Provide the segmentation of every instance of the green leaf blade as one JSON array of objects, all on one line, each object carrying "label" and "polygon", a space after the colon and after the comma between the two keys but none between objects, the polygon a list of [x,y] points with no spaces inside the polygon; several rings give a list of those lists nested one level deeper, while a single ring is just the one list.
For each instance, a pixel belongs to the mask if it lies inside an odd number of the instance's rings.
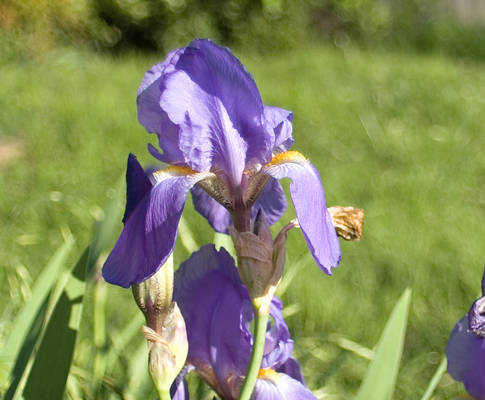
[{"label": "green leaf blade", "polygon": [[367,373],[356,397],[356,400],[391,400],[399,368],[403,348],[406,329],[409,306],[411,297],[411,291],[408,287],[396,304],[386,325],[377,346],[375,357],[368,368]]}]

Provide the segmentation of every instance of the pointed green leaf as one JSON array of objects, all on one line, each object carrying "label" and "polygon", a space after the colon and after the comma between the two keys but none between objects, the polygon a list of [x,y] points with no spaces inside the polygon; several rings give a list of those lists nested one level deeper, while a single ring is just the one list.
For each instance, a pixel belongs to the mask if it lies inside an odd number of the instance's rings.
[{"label": "pointed green leaf", "polygon": [[96,263],[102,252],[107,251],[112,245],[116,235],[119,234],[119,228],[121,225],[121,220],[122,204],[121,199],[124,186],[121,179],[120,181],[113,197],[105,209],[103,217],[101,220],[95,222],[94,226],[93,239],[90,247],[87,265],[87,276],[90,277],[94,274]]},{"label": "pointed green leaf", "polygon": [[411,295],[411,291],[408,287],[397,302],[385,327],[377,346],[375,357],[369,367],[366,375],[357,395],[356,400],[391,400],[399,368],[404,342],[409,307]]},{"label": "pointed green leaf", "polygon": [[26,368],[22,379],[25,383],[24,390],[21,383],[14,398],[20,398],[19,389],[23,391],[23,399],[61,399],[65,390],[66,382],[71,364],[78,331],[80,326],[85,287],[85,274],[88,255],[88,249],[86,249],[72,271],[55,304],[51,313],[49,313],[47,322],[44,328],[38,345],[31,357],[31,368]]},{"label": "pointed green leaf", "polygon": [[35,322],[39,315],[41,308],[46,304],[46,300],[51,290],[58,278],[68,256],[73,247],[74,240],[69,238],[57,251],[42,271],[35,283],[32,291],[32,295],[28,302],[25,304],[17,317],[3,347],[0,352],[0,365],[7,377],[10,369],[17,358],[27,336],[35,333],[30,329],[36,324]]}]

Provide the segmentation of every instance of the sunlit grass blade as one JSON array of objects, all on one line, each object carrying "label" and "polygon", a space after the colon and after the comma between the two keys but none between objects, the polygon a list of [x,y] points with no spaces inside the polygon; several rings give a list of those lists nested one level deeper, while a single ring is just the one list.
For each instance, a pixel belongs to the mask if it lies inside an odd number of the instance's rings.
[{"label": "sunlit grass blade", "polygon": [[38,342],[38,339],[43,326],[46,315],[49,302],[47,297],[46,297],[30,327],[27,334],[11,372],[7,378],[10,380],[4,383],[9,386],[5,394],[4,400],[8,400],[12,399],[20,383],[35,347]]},{"label": "sunlit grass blade", "polygon": [[54,308],[43,333],[40,345],[35,355],[35,359],[23,392],[24,400],[43,398],[50,399],[62,398],[71,365],[78,331],[80,327],[85,289],[85,270],[88,252],[87,248],[73,270]]},{"label": "sunlit grass blade", "polygon": [[25,304],[16,319],[3,347],[0,352],[0,365],[3,370],[8,377],[8,369],[11,368],[17,357],[27,335],[33,333],[29,331],[37,317],[51,290],[58,278],[68,256],[73,247],[74,239],[69,238],[56,252],[41,273],[35,283],[32,292],[32,296],[29,301]]},{"label": "sunlit grass blade", "polygon": [[141,313],[137,313],[131,320],[123,329],[121,332],[116,332],[116,334],[111,336],[112,346],[110,346],[109,352],[107,356],[107,371],[109,371],[113,368],[115,363],[120,357],[128,344],[134,337],[138,335],[142,338],[141,327],[145,321],[144,317]]},{"label": "sunlit grass blade", "polygon": [[90,247],[87,265],[87,275],[89,279],[94,273],[96,264],[101,254],[111,246],[115,236],[118,232],[117,229],[121,223],[122,202],[121,200],[123,197],[122,193],[125,187],[122,180],[120,179],[112,199],[104,210],[104,214],[102,219],[95,222],[94,226],[93,239]]},{"label": "sunlit grass blade", "polygon": [[[86,262],[88,255],[87,248],[70,273],[60,276],[50,300],[44,325],[37,339],[14,393],[8,398],[17,399],[62,398],[71,364],[77,334],[80,325],[85,285],[84,279]],[[10,388],[9,393],[14,392]]]},{"label": "sunlit grass blade", "polygon": [[356,400],[391,400],[399,368],[406,330],[407,319],[411,295],[411,291],[408,287],[396,304],[386,325],[379,341],[377,345],[375,357],[368,368],[367,373],[357,395]]},{"label": "sunlit grass blade", "polygon": [[438,367],[429,384],[421,400],[429,400],[440,381],[443,375],[446,371],[447,364],[447,360],[446,357],[443,357],[441,362]]}]

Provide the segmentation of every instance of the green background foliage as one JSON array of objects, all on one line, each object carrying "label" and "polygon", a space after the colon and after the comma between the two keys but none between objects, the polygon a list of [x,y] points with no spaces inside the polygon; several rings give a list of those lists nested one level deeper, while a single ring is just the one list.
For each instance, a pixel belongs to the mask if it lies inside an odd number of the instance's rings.
[{"label": "green background foliage", "polygon": [[[286,316],[309,387],[322,399],[347,399],[357,393],[377,342],[394,305],[407,286],[412,289],[408,326],[394,399],[408,399],[422,396],[442,357],[450,331],[479,293],[484,254],[483,249],[485,203],[483,154],[485,150],[484,126],[485,76],[482,63],[485,47],[478,37],[481,25],[462,25],[435,11],[435,2],[320,1],[291,2],[279,1],[210,3],[210,8],[190,1],[161,1],[23,2],[9,0],[0,4],[0,39],[2,83],[0,87],[0,283],[0,348],[6,344],[21,306],[38,297],[34,285],[51,256],[65,242],[72,247],[62,264],[68,272],[93,238],[93,224],[104,218],[106,204],[113,204],[115,237],[120,231],[124,188],[119,190],[129,151],[136,154],[145,167],[156,163],[146,151],[146,142],[156,142],[137,122],[135,96],[145,70],[164,57],[165,51],[186,43],[195,36],[207,36],[231,46],[255,78],[265,103],[293,110],[295,149],[305,154],[320,171],[329,205],[352,205],[366,209],[364,236],[360,243],[342,242],[343,261],[331,278],[321,273],[308,255],[301,233],[290,232],[285,282],[279,293],[286,304]],[[146,370],[146,345],[138,329],[143,320],[127,290],[105,285],[99,278],[100,261],[113,243],[114,236],[96,235],[104,240],[90,259],[93,270],[84,295],[84,307],[68,383],[69,398],[138,398],[153,394]],[[174,256],[178,265],[193,249],[214,239],[207,223],[195,213],[189,200],[183,214],[192,239],[179,240]],[[431,399],[453,399],[464,393],[462,386],[445,374]],[[7,390],[5,358],[0,359],[1,394]],[[202,399],[205,392],[194,379],[190,388]],[[295,214],[291,206],[274,232]]]}]

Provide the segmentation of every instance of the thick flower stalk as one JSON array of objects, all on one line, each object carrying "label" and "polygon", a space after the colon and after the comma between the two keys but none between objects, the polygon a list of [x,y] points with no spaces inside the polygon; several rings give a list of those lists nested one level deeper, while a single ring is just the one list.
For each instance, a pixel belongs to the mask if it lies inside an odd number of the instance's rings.
[{"label": "thick flower stalk", "polygon": [[194,206],[218,232],[227,232],[231,225],[238,232],[250,232],[258,210],[263,210],[269,225],[278,220],[286,209],[285,195],[277,179],[291,178],[290,193],[301,229],[312,255],[321,269],[330,275],[341,259],[337,236],[325,204],[325,196],[318,172],[302,154],[289,150],[293,143],[292,132],[292,113],[283,109],[264,105],[253,78],[227,48],[220,47],[208,40],[197,39],[188,46],[172,51],[163,63],[157,64],[147,72],[138,91],[138,119],[148,131],[157,134],[161,153],[149,144],[149,150],[155,157],[170,166],[153,173],[153,181],[143,184],[144,193],[127,219],[122,233],[103,268],[103,275],[107,281],[125,287],[141,282],[154,274],[163,264],[174,249],[178,225],[188,193],[192,191]]},{"label": "thick flower stalk", "polygon": [[[249,326],[254,317],[253,307],[247,290],[241,281],[233,259],[224,249],[217,251],[213,245],[206,245],[184,262],[176,272],[174,282],[174,299],[179,306],[186,322],[189,350],[187,362],[224,400],[235,400],[239,396],[243,379],[249,362],[253,340]],[[252,396],[252,400],[287,399],[316,400],[305,384],[298,363],[291,356],[294,342],[290,337],[289,331],[281,313],[282,303],[273,297],[270,307],[271,323],[265,324],[265,342],[262,361]],[[177,391],[175,399],[186,398]],[[176,386],[183,392],[183,387],[178,380]]]},{"label": "thick flower stalk", "polygon": [[482,279],[482,297],[476,300],[472,305],[469,311],[456,325],[450,336],[446,351],[448,362],[448,372],[454,379],[463,383],[467,392],[477,400],[485,400],[485,270]]}]

